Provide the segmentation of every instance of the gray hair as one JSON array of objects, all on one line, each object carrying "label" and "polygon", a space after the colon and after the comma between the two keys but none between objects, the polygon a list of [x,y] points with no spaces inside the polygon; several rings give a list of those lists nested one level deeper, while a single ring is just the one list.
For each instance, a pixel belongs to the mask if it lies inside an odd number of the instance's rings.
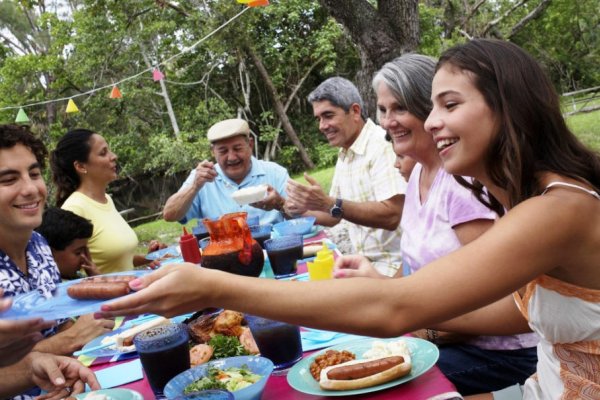
[{"label": "gray hair", "polygon": [[333,105],[341,108],[346,112],[348,112],[353,104],[359,104],[361,111],[361,116],[365,121],[367,117],[362,98],[356,86],[350,81],[341,77],[331,77],[323,82],[308,95],[308,101],[311,103],[322,101],[329,101]]},{"label": "gray hair", "polygon": [[385,64],[375,75],[372,82],[372,87],[376,92],[379,85],[383,83],[389,88],[394,95],[397,101],[407,109],[412,114],[421,120],[426,120],[432,108],[431,98],[431,84],[435,73],[436,61],[434,58],[417,54],[405,54]]}]

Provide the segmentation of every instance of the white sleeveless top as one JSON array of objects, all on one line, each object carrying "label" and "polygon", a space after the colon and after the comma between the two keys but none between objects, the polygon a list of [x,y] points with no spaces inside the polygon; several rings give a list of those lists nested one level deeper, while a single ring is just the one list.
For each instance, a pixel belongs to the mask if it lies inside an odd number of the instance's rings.
[{"label": "white sleeveless top", "polygon": [[[523,315],[528,319],[530,327],[539,335],[537,373],[525,382],[523,398],[544,400],[559,399],[595,400],[600,399],[600,290],[580,287],[543,274],[527,285],[525,295],[521,298],[517,292],[514,297]],[[561,182],[554,182],[549,184],[543,194],[547,192],[551,187],[560,186],[578,189],[586,192],[600,200],[600,194],[579,186]]]}]

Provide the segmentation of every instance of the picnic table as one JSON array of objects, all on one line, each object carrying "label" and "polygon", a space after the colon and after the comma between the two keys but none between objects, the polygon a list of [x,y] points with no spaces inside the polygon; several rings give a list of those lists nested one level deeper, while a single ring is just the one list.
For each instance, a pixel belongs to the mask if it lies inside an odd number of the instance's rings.
[{"label": "picnic table", "polygon": [[[357,395],[342,397],[343,398],[385,400],[399,399],[424,400],[443,393],[453,392],[456,390],[453,384],[447,380],[437,367],[433,365],[431,369],[416,378],[397,386],[378,391]],[[277,400],[281,399],[292,400],[316,400],[330,398],[326,396],[316,396],[297,391],[290,386],[285,375],[281,376],[271,375],[268,380],[261,400]],[[144,399],[153,399],[154,395],[144,373],[142,378],[116,387],[134,390],[140,393]],[[110,362],[110,361],[99,363],[94,363],[90,366],[95,372],[132,362],[132,358],[122,361]],[[298,274],[306,274],[306,261],[298,263]],[[322,233],[306,241],[314,242],[325,239],[326,235]],[[304,352],[304,358],[322,350],[310,350]]]}]

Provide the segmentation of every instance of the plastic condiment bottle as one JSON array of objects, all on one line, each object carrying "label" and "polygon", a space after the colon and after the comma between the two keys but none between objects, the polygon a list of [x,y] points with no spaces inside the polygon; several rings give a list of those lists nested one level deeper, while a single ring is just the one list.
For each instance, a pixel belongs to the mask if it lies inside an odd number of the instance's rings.
[{"label": "plastic condiment bottle", "polygon": [[193,263],[198,265],[201,261],[201,256],[199,247],[198,242],[194,235],[188,233],[185,227],[183,227],[183,234],[180,238],[179,243],[182,256],[184,261]]},{"label": "plastic condiment bottle", "polygon": [[323,244],[323,248],[317,252],[316,257],[313,262],[308,262],[307,265],[310,280],[320,280],[331,279],[333,274],[334,260],[333,251],[328,248],[324,242]]}]

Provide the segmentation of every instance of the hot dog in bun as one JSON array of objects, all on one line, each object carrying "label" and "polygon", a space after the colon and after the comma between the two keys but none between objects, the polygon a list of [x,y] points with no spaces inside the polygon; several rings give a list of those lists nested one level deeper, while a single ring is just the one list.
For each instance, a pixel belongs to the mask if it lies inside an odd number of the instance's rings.
[{"label": "hot dog in bun", "polygon": [[321,372],[319,383],[320,387],[325,390],[351,390],[369,387],[392,381],[410,373],[411,369],[411,365],[410,358],[406,359],[399,355],[395,355],[371,359],[354,360],[324,368]]}]

